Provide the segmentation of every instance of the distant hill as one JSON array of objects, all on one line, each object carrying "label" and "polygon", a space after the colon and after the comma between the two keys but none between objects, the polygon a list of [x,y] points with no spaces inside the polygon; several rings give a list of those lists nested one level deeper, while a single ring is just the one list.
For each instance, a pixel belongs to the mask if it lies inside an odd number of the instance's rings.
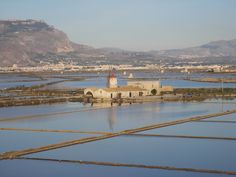
[{"label": "distant hill", "polygon": [[42,21],[30,20],[17,20],[13,21],[0,21],[0,66],[10,66],[13,64],[17,64],[20,66],[35,65],[39,64],[38,63],[37,59],[42,59],[48,55],[55,55],[64,53],[68,53],[76,51],[85,51],[92,48],[87,46],[73,43],[69,40],[66,34],[59,30],[58,30]]},{"label": "distant hill", "polygon": [[19,66],[35,66],[46,63],[57,63],[60,61],[71,61],[76,62],[81,65],[104,64],[130,64],[139,65],[164,62],[173,63],[182,62],[182,63],[194,61],[195,62],[208,63],[217,63],[221,64],[230,63],[236,63],[236,40],[224,40],[212,42],[201,46],[183,49],[167,50],[144,52],[138,52],[112,48],[106,48],[96,49],[90,46],[75,43],[70,41],[65,33],[42,21],[32,20],[13,20],[9,21],[0,21],[0,66],[11,66],[16,63]]},{"label": "distant hill", "polygon": [[170,56],[168,57],[187,58],[196,58],[213,57],[232,56],[236,56],[236,39],[232,40],[227,40],[229,41],[223,40],[211,42],[207,44],[198,47],[194,47],[183,49],[167,50],[161,51],[156,51],[156,54],[161,55]]},{"label": "distant hill", "polygon": [[197,62],[205,64],[236,64],[236,39],[232,39],[234,40],[222,40],[211,42],[207,44],[196,47],[187,48],[183,49],[163,50],[159,51],[153,51],[151,52],[154,56],[162,58],[168,58],[167,61],[187,63],[188,62]]}]

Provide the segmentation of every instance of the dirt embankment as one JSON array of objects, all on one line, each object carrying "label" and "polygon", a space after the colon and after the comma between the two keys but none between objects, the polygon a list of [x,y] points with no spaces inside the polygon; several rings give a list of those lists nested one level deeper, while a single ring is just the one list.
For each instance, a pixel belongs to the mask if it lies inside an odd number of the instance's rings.
[{"label": "dirt embankment", "polygon": [[191,81],[202,82],[208,82],[221,83],[219,82],[228,83],[236,83],[236,79],[234,78],[189,78],[191,79],[187,79]]}]

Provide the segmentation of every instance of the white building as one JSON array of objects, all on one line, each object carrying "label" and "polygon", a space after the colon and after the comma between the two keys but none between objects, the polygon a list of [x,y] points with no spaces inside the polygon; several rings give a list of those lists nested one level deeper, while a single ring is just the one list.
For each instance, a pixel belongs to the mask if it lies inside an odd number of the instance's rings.
[{"label": "white building", "polygon": [[111,73],[110,71],[107,82],[107,88],[95,88],[97,87],[90,88],[86,88],[84,91],[84,95],[88,97],[103,99],[112,99],[117,98],[115,99],[126,98],[133,98],[152,95],[159,95],[160,93],[163,89],[161,86],[159,81],[129,81],[127,86],[117,86],[117,78],[115,74],[114,69]]},{"label": "white building", "polygon": [[84,93],[86,96],[90,96],[94,98],[102,98],[109,99],[118,98],[116,99],[123,98],[133,98],[141,96],[146,96],[150,94],[147,90],[138,87],[132,86],[121,86],[123,87],[109,88],[86,88],[84,92]]},{"label": "white building", "polygon": [[135,86],[146,90],[150,92],[152,96],[153,95],[159,95],[161,91],[161,88],[160,81],[128,81],[128,86]]},{"label": "white building", "polygon": [[109,73],[107,80],[107,87],[110,88],[116,88],[117,86],[117,77],[116,77],[114,69],[110,72]]}]

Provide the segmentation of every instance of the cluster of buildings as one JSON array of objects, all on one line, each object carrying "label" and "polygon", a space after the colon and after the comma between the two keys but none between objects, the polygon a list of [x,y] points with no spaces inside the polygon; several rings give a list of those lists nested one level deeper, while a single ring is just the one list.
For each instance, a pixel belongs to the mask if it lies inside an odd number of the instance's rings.
[{"label": "cluster of buildings", "polygon": [[[186,65],[181,65],[177,62],[176,65],[171,65],[165,64],[167,65],[155,64],[148,64],[141,66],[135,66],[128,64],[112,65],[112,67],[116,69],[117,70],[124,70],[122,71],[131,70],[156,70],[161,72],[162,73],[167,71],[182,72],[187,72],[185,73],[192,72],[236,72],[236,66],[230,65],[200,65],[202,64],[195,65],[197,64],[193,62]],[[111,65],[86,65],[84,66],[74,62],[60,62],[56,64],[51,64],[47,62],[40,62],[40,66],[25,67],[21,67],[16,64],[10,67],[0,67],[0,72],[4,73],[7,72],[42,72],[46,71],[51,72],[62,72],[66,71],[73,72],[80,72],[87,71],[92,72],[109,71],[111,66]]]},{"label": "cluster of buildings", "polygon": [[[106,71],[110,70],[111,65],[87,65],[85,66],[72,63],[66,63],[60,62],[56,64],[47,64],[40,66],[21,67],[16,64],[10,67],[0,67],[0,72],[42,72],[46,71],[57,72],[61,72],[68,71],[72,72],[91,71],[96,71],[94,72],[102,71]],[[113,69],[114,68],[117,70],[141,70],[150,69],[149,67],[145,66],[138,66],[128,65],[124,65],[120,64],[122,65],[113,65]]]},{"label": "cluster of buildings", "polygon": [[159,95],[163,92],[173,92],[173,87],[169,86],[162,86],[159,81],[154,80],[152,81],[128,81],[128,84],[125,86],[118,86],[117,82],[117,78],[115,74],[115,70],[113,69],[114,70],[110,71],[107,79],[107,87],[105,88],[99,88],[93,87],[84,89],[84,94],[86,97],[90,97],[100,99],[112,99],[133,98],[137,98],[149,96]]}]

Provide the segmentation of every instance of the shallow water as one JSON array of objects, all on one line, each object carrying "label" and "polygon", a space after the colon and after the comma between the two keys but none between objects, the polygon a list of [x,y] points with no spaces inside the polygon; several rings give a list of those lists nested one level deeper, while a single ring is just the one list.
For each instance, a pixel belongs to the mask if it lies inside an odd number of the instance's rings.
[{"label": "shallow water", "polygon": [[[51,86],[51,88],[80,88],[95,87],[102,88],[106,87],[107,82],[107,78],[105,77],[99,77],[95,78],[91,78],[80,81],[70,81],[56,84]],[[118,79],[118,85],[123,86],[123,85],[127,85],[127,80],[122,79]]]},{"label": "shallow water", "polygon": [[[40,129],[70,130],[115,132],[133,128],[191,117],[229,110],[236,108],[236,99],[232,100],[207,100],[204,102],[161,102],[137,104],[116,105],[102,104],[86,105],[79,103],[67,103],[47,105],[0,108],[0,127]],[[218,170],[235,171],[236,155],[234,152],[236,147],[236,141],[222,140],[172,138],[155,137],[124,136],[93,142],[27,155],[28,157],[51,158],[73,160],[82,160],[97,161],[117,163],[127,163],[151,165],[170,166],[189,168],[214,169]],[[173,171],[154,169],[149,169],[87,165],[43,161],[13,160],[2,160],[0,163],[0,176],[10,176],[14,177],[23,176],[43,176],[47,177],[52,176],[82,176],[125,176],[123,177],[136,176],[142,177],[151,176],[164,176],[183,177],[194,176],[198,177],[227,176],[214,174]],[[86,137],[95,136],[102,136],[97,134],[61,133],[39,132],[6,131],[0,130],[0,152],[27,149],[70,140],[75,140]],[[223,137],[232,137],[236,138],[236,124],[229,123],[192,122],[143,132],[140,133],[151,133],[171,135],[216,136]],[[235,114],[216,117],[208,120],[236,120]],[[101,109],[95,109],[93,108],[104,107]]]},{"label": "shallow water", "polygon": [[57,133],[49,132],[51,133],[45,132],[37,132],[9,131],[0,131],[0,140],[1,144],[0,149],[0,153],[3,152],[9,151],[26,149],[39,147],[41,146],[45,146],[49,144],[52,144],[66,141],[71,140],[83,138],[91,136],[95,136],[93,135],[73,133]]},{"label": "shallow water", "polygon": [[[222,137],[229,137],[236,138],[236,124],[232,123],[223,123],[205,122],[192,122],[188,123],[166,127],[158,129],[151,130],[142,132],[142,133],[147,134],[155,134],[174,135],[182,135],[199,136],[203,136]],[[214,118],[210,119],[208,120],[213,120]],[[231,114],[235,116],[236,114]],[[235,119],[234,119],[236,122],[236,116]]]},{"label": "shallow water", "polygon": [[[110,105],[105,105],[103,109],[90,110],[94,108],[89,105],[84,106],[81,104],[71,104],[44,105],[40,107],[35,106],[18,108],[16,107],[16,112],[12,111],[15,107],[3,109],[4,110],[0,120],[10,120],[8,121],[0,121],[1,127],[22,127],[20,128],[28,127],[38,129],[59,129],[72,130],[95,131],[118,131],[133,128],[175,120],[199,115],[203,115],[221,111],[221,104],[215,103],[201,103],[195,102],[191,103],[187,102],[168,102],[162,103],[155,102],[157,103],[149,103],[106,107]],[[226,110],[235,108],[235,104],[226,104],[224,108]],[[96,107],[101,107],[104,105],[93,105]],[[27,116],[31,115],[33,117],[28,117],[24,118],[24,115]],[[50,114],[56,112],[56,115]],[[57,114],[60,112],[64,114]],[[18,115],[22,117],[17,118]]]},{"label": "shallow water", "polygon": [[39,79],[41,78],[34,77],[30,77],[17,75],[7,74],[1,75],[0,73],[0,89],[5,89],[13,87],[23,87],[21,86],[28,87],[43,84],[44,84],[56,81],[63,80],[59,78],[50,78],[43,80]]},{"label": "shallow water", "polygon": [[30,155],[26,157],[55,158],[60,159],[79,160],[96,161],[120,163],[140,164],[153,165],[170,166],[192,168],[200,168],[215,169],[233,171],[235,170],[236,158],[234,151],[236,147],[236,141],[201,140],[195,139],[160,138],[154,137],[118,137],[109,139],[68,147]]},{"label": "shallow water", "polygon": [[[165,79],[167,80],[162,80],[161,84],[162,83],[164,85],[170,85],[174,87],[175,88],[220,88],[222,87],[222,83],[218,83],[204,82],[199,82],[184,80],[179,80],[169,79]],[[226,88],[236,88],[236,83],[223,83],[223,87]]]},{"label": "shallow water", "polygon": [[66,163],[58,163],[43,161],[36,161],[28,160],[30,161],[18,160],[5,160],[0,162],[1,174],[8,177],[16,177],[20,176],[29,177],[33,177],[31,176],[38,177],[66,176],[75,177],[81,176],[98,177],[102,177],[106,176],[117,177],[148,177],[158,176],[165,177],[190,177],[188,176],[195,177],[225,177],[230,175],[222,175],[202,173],[185,172],[179,171],[170,171],[155,169],[130,168],[126,167],[117,167],[89,165],[85,165]]},{"label": "shallow water", "polygon": [[[56,88],[64,89],[80,87],[84,88],[89,87],[106,87],[107,77],[107,73],[74,73],[70,74],[59,74],[61,75],[56,74],[52,75],[46,80],[38,80],[40,78],[35,77],[31,77],[23,76],[15,74],[0,74],[0,89],[3,89],[12,87],[23,86],[27,86],[25,87],[36,85],[48,83],[50,82],[62,80],[62,78],[57,77],[80,76],[87,76],[92,77],[81,81],[72,81],[64,82],[48,86],[47,88],[58,89]],[[227,74],[223,74],[201,73],[192,73],[189,75],[185,73],[167,73],[149,72],[136,71],[132,72],[128,72],[125,76],[120,72],[117,73],[118,81],[118,85],[127,85],[129,73],[133,73],[134,78],[143,78],[154,79],[156,80],[160,78],[162,85],[170,85],[177,88],[187,88],[185,87],[194,88],[218,88],[222,87],[222,83],[199,82],[189,81],[183,79],[190,78],[204,78],[208,77],[219,78],[232,78],[236,77],[236,75],[231,73]],[[224,83],[223,85],[225,88],[230,87],[236,88],[236,83]],[[18,80],[22,82],[13,82]],[[39,81],[29,81],[31,80],[37,80]],[[47,75],[44,76],[47,77]]]},{"label": "shallow water", "polygon": [[46,104],[39,105],[25,106],[5,107],[0,108],[0,120],[8,118],[13,118],[17,116],[26,116],[46,114],[62,112],[65,112],[76,111],[90,107],[92,106],[88,105],[85,105],[81,103],[72,102],[68,102],[69,103]]},{"label": "shallow water", "polygon": [[[222,83],[201,82],[190,81],[181,79],[175,80],[177,79],[162,79],[160,83],[164,86],[168,85],[172,86],[176,88],[220,88],[222,87]],[[98,77],[100,78],[95,78],[87,79],[82,81],[74,82],[65,82],[53,85],[52,87],[55,88],[73,88],[80,87],[84,88],[91,87],[97,87],[102,88],[106,87],[106,81],[107,83],[106,77]],[[119,79],[118,77],[118,85],[122,86],[127,85],[128,79]],[[225,88],[236,88],[236,83],[224,83],[223,86]]]}]

